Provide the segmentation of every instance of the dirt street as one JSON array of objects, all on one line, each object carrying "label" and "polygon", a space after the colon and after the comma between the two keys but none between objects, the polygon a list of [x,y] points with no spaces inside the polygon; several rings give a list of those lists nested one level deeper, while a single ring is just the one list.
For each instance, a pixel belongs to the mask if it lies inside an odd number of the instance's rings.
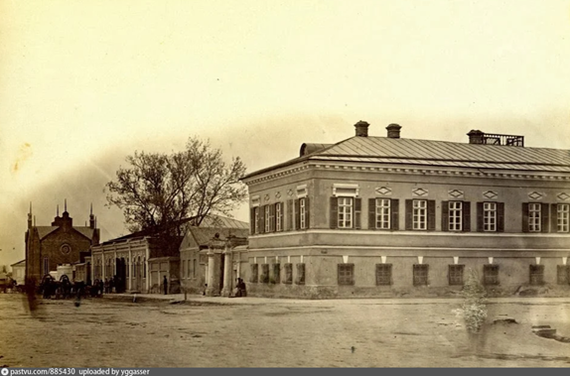
[{"label": "dirt street", "polygon": [[[475,340],[470,340],[460,318],[454,312],[460,305],[460,300],[427,299],[327,300],[323,301],[279,300],[248,298],[208,300],[195,297],[192,301],[176,304],[165,301],[139,301],[134,303],[127,297],[121,301],[105,298],[83,300],[79,307],[74,307],[74,300],[52,300],[40,301],[39,309],[30,314],[22,296],[15,294],[0,294],[0,366],[21,367],[50,367],[63,366],[88,367],[449,367],[570,367],[570,344],[538,337],[531,332],[531,325],[547,324],[570,337],[570,300],[529,299],[516,301],[502,300],[491,302],[485,332]],[[493,323],[493,318],[504,314],[517,320],[517,324]]]}]

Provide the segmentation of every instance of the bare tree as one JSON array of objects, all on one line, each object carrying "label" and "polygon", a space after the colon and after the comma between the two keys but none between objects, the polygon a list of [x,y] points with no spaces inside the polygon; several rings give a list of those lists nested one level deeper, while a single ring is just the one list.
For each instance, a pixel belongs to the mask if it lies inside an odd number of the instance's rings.
[{"label": "bare tree", "polygon": [[194,137],[188,139],[185,151],[169,154],[137,152],[125,159],[130,167],[119,169],[116,173],[116,179],[107,183],[107,202],[123,210],[127,227],[132,232],[146,230],[169,237],[174,236],[179,237],[183,235],[183,223],[189,223],[198,227],[208,214],[220,214],[229,215],[246,197],[246,187],[239,179],[245,174],[246,167],[239,157],[235,158],[228,165],[224,162],[221,150],[212,148],[209,142],[204,142]]}]

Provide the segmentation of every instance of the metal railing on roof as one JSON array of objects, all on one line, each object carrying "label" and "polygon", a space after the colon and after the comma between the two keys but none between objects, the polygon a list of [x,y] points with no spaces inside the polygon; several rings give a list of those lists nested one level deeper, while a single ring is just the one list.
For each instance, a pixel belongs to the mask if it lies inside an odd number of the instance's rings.
[{"label": "metal railing on roof", "polygon": [[511,146],[524,147],[524,136],[516,135],[512,135],[496,134],[486,133],[479,131],[473,131],[468,134],[470,138],[469,143],[472,144],[479,144],[498,145]]}]

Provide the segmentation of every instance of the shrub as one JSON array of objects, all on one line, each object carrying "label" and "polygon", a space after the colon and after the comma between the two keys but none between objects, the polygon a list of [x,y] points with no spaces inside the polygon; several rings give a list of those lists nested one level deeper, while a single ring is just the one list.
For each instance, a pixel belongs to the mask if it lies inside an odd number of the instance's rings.
[{"label": "shrub", "polygon": [[479,333],[487,317],[486,296],[486,292],[479,279],[477,274],[473,271],[471,269],[465,283],[462,293],[464,300],[462,306],[462,314],[467,330],[472,333]]}]

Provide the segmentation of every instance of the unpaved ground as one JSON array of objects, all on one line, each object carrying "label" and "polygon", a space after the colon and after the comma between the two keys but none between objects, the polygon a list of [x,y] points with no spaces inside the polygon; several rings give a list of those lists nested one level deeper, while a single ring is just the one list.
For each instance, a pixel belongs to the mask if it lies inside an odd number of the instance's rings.
[{"label": "unpaved ground", "polygon": [[[454,311],[460,304],[460,300],[353,300],[317,301],[240,299],[238,304],[223,305],[169,304],[166,300],[142,303],[120,302],[103,299],[84,300],[79,308],[71,301],[44,300],[33,314],[27,311],[21,296],[0,294],[0,366],[51,367],[59,366],[110,367],[566,367],[570,366],[570,344],[537,337],[530,331],[533,324],[549,324],[570,337],[570,304],[566,302],[528,299],[522,302],[503,302],[489,305],[489,318],[484,335],[475,343],[469,339]],[[493,318],[501,313],[515,318],[519,324],[492,324]]]}]

